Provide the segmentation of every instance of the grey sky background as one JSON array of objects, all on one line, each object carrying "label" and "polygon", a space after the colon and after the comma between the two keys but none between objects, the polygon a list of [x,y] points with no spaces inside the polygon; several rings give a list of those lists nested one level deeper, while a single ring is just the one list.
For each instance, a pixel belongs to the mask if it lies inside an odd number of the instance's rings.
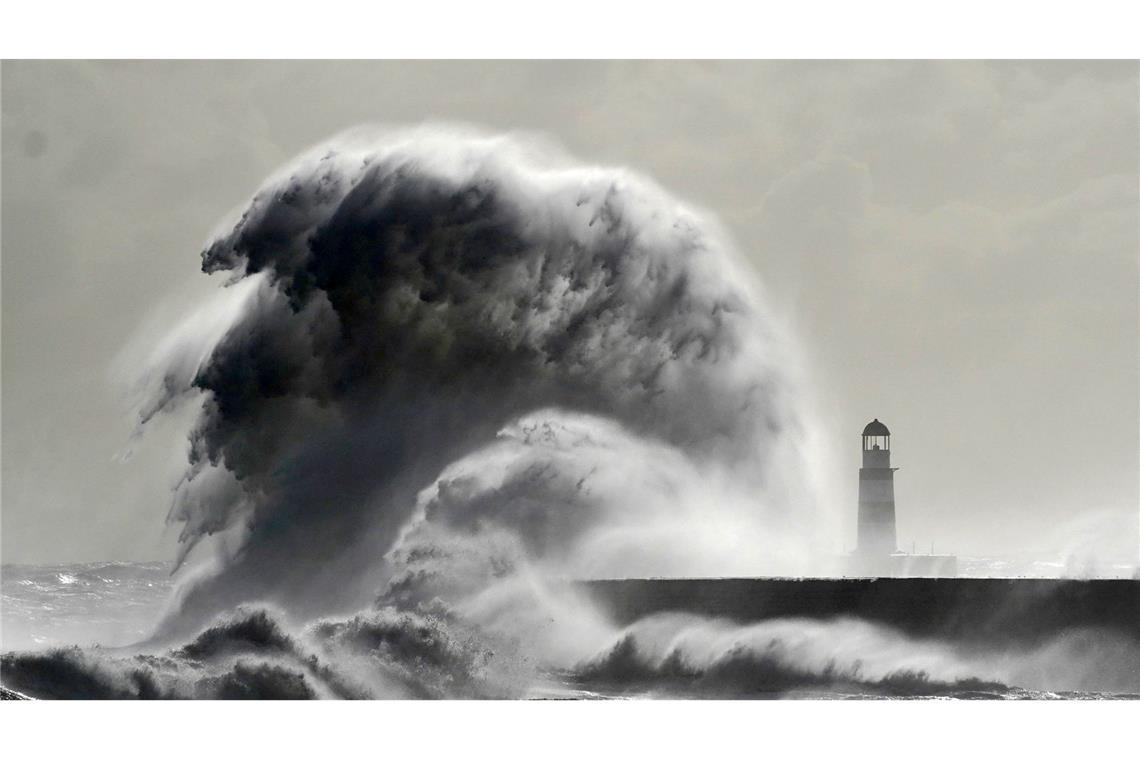
[{"label": "grey sky background", "polygon": [[144,343],[218,285],[199,271],[201,246],[220,220],[245,201],[268,174],[301,150],[355,124],[463,121],[493,129],[543,131],[585,162],[626,165],[648,174],[677,195],[717,214],[799,335],[836,457],[829,463],[850,533],[854,525],[860,428],[874,416],[888,423],[894,436],[900,543],[973,555],[1074,555],[1135,561],[1140,541],[1140,310],[1140,67],[1134,62],[981,63],[507,62],[4,62],[0,71],[2,114],[2,558],[5,563],[167,558],[174,538],[163,528],[171,489],[187,450],[177,420],[166,420],[122,461],[133,425],[113,367],[127,345]]}]

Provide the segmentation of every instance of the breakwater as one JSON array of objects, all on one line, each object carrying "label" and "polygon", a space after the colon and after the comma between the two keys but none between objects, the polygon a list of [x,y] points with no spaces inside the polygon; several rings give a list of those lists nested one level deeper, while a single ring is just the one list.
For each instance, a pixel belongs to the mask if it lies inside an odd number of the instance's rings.
[{"label": "breakwater", "polygon": [[627,624],[652,613],[684,612],[745,623],[775,618],[798,617],[817,619],[852,617],[888,625],[913,636],[936,636],[965,641],[1032,643],[1071,629],[1105,629],[1140,640],[1140,580],[985,579],[981,578],[709,578],[705,579],[629,579],[582,581],[579,586],[618,623]]}]

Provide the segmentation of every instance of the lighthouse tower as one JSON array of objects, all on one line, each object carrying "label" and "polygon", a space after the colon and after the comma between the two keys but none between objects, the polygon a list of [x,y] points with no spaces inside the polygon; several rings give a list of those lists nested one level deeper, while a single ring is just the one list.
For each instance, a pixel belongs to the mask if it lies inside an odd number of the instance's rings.
[{"label": "lighthouse tower", "polygon": [[889,572],[891,555],[897,551],[896,525],[893,480],[894,470],[890,462],[890,430],[877,419],[873,419],[862,431],[862,465],[859,475],[858,531],[856,555],[869,570]]}]

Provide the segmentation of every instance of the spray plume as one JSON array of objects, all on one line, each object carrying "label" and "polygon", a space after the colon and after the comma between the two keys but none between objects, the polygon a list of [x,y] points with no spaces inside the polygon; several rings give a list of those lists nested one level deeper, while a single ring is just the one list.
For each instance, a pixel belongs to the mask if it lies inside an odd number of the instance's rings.
[{"label": "spray plume", "polygon": [[210,536],[226,536],[223,558],[185,591],[181,613],[211,612],[253,599],[277,603],[300,617],[352,609],[401,572],[393,557],[425,557],[424,542],[456,543],[500,531],[511,535],[521,556],[561,575],[707,572],[730,556],[721,573],[802,561],[815,514],[799,468],[804,426],[789,379],[787,350],[757,286],[717,226],[629,171],[577,166],[532,140],[426,128],[410,132],[347,134],[305,156],[258,191],[236,224],[216,237],[203,252],[204,272],[229,272],[238,291],[225,305],[225,329],[208,320],[199,340],[180,336],[149,371],[151,393],[143,405],[145,419],[193,395],[203,404],[191,435],[190,464],[176,492],[171,520],[182,525],[180,562]]}]

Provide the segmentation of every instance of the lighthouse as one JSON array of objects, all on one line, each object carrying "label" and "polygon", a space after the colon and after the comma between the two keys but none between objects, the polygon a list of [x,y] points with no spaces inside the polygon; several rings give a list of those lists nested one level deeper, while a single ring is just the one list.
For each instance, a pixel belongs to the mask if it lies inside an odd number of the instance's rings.
[{"label": "lighthouse", "polygon": [[891,557],[897,550],[896,524],[893,477],[896,468],[891,467],[890,454],[890,430],[876,418],[865,427],[862,433],[862,466],[859,472],[859,493],[856,554],[868,569],[882,568],[889,572]]}]

